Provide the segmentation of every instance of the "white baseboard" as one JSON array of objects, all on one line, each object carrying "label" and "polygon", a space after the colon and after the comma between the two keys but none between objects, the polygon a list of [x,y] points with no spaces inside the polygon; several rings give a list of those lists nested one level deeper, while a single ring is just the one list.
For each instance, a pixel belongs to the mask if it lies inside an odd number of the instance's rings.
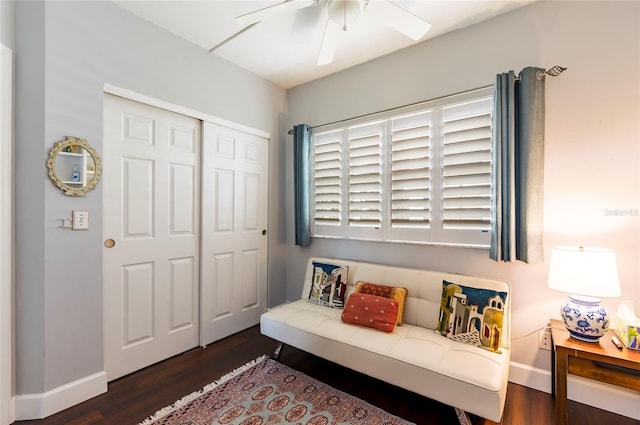
[{"label": "white baseboard", "polygon": [[9,424],[11,424],[16,421],[15,406],[15,397],[13,397],[10,399],[9,406]]},{"label": "white baseboard", "polygon": [[28,420],[41,419],[56,413],[87,400],[107,391],[107,376],[106,372],[100,372],[53,389],[43,393],[34,394],[18,395],[15,398],[15,420]]},{"label": "white baseboard", "polygon": [[[614,413],[640,420],[640,393],[633,391],[583,378],[571,375],[568,378],[568,399]],[[511,362],[509,381],[521,385],[551,394],[551,375],[550,371],[533,367],[515,362]]]}]

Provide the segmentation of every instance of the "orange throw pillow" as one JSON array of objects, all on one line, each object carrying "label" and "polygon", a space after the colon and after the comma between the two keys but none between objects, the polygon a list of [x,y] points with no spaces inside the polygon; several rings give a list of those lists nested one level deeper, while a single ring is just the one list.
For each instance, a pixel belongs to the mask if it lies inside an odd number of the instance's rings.
[{"label": "orange throw pillow", "polygon": [[387,332],[391,332],[395,329],[398,313],[398,303],[396,300],[374,295],[359,293],[352,293],[349,297],[342,314],[342,319],[344,322],[372,328]]},{"label": "orange throw pillow", "polygon": [[403,323],[405,302],[408,292],[407,288],[399,287],[395,287],[371,283],[362,281],[357,281],[354,292],[359,293],[371,294],[388,298],[395,299],[398,303],[397,325],[402,325]]}]

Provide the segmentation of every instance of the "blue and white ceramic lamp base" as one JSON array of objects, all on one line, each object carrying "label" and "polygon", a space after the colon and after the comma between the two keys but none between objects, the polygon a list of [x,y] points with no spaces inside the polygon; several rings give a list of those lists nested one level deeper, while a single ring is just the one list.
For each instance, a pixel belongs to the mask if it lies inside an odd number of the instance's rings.
[{"label": "blue and white ceramic lamp base", "polygon": [[570,295],[567,301],[561,308],[561,314],[565,325],[571,336],[579,340],[589,342],[598,342],[601,337],[605,335],[609,327],[609,315],[598,298],[575,295]]}]

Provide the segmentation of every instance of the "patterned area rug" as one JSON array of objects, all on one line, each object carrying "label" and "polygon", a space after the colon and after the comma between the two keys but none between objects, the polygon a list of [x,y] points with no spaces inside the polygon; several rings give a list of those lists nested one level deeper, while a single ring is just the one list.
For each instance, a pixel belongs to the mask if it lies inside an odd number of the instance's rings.
[{"label": "patterned area rug", "polygon": [[187,396],[142,422],[140,425],[166,425],[170,424],[209,425],[227,424],[244,425],[299,424],[318,425],[340,424],[367,425],[410,425],[411,423],[390,414],[361,400],[333,388],[264,356],[256,360],[208,385],[202,390]]}]

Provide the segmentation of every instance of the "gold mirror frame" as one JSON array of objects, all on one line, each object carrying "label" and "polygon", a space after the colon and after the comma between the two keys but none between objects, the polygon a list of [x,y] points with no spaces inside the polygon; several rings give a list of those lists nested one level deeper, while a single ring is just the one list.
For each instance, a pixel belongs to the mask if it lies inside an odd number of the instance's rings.
[{"label": "gold mirror frame", "polygon": [[[52,181],[59,189],[63,190],[65,195],[77,197],[85,196],[87,192],[95,188],[101,177],[102,169],[102,165],[100,157],[93,147],[84,139],[71,136],[67,136],[66,139],[55,144],[51,150],[47,162],[47,166],[49,170],[49,175]],[[93,175],[85,182],[88,174],[86,169],[81,171],[84,173],[82,182],[78,182],[79,187],[73,187],[77,183],[62,179],[56,166],[57,161],[61,153],[65,155],[69,154],[73,154],[73,150],[84,149],[93,161],[94,169],[90,171]],[[75,153],[79,158],[83,155]]]}]

